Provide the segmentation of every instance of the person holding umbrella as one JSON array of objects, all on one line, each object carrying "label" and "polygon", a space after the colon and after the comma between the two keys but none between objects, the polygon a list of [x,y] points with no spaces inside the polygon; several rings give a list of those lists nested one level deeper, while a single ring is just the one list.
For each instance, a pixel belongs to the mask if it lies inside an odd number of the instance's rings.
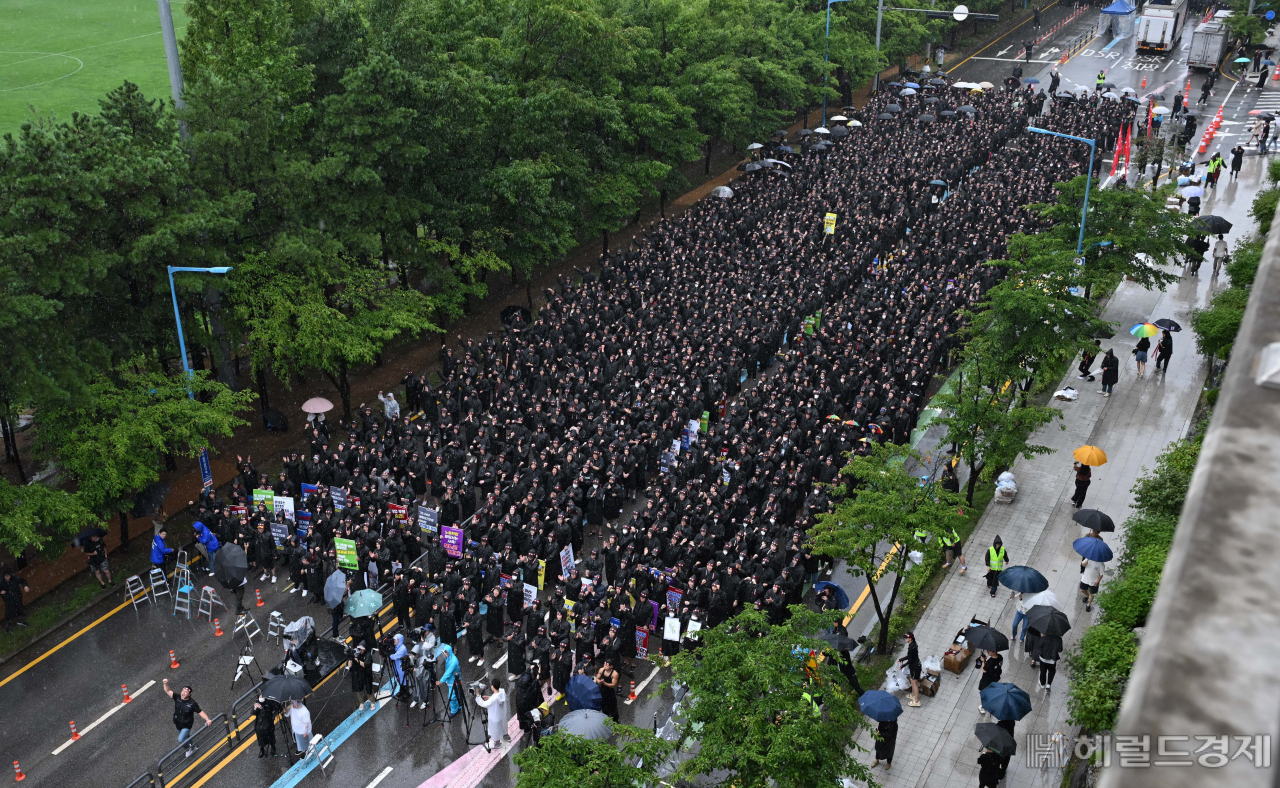
[{"label": "person holding umbrella", "polygon": [[872,764],[873,768],[884,761],[886,772],[890,769],[896,747],[896,738],[898,730],[897,719],[903,711],[899,700],[889,693],[881,690],[874,690],[864,693],[859,699],[859,706],[864,715],[878,722],[875,750],[875,758]]},{"label": "person holding umbrella", "polygon": [[997,535],[994,539],[992,546],[987,550],[986,561],[988,571],[986,578],[991,597],[995,597],[999,579],[1000,573],[1008,562],[1007,552],[1003,545],[1001,538]]},{"label": "person holding umbrella", "polygon": [[[1173,351],[1173,344],[1171,333],[1167,330],[1163,330],[1162,335],[1157,347],[1156,370],[1167,373],[1167,369],[1169,360]],[[1215,258],[1215,273],[1216,275],[1217,262]]]},{"label": "person holding umbrella", "polygon": [[1081,509],[1091,482],[1091,470],[1089,466],[1078,461],[1074,462],[1075,480],[1075,492],[1071,500],[1076,509]]},{"label": "person holding umbrella", "polygon": [[1099,537],[1083,537],[1073,542],[1073,548],[1082,558],[1080,588],[1083,594],[1082,601],[1086,602],[1086,611],[1091,611],[1092,599],[1097,592],[1100,581],[1104,573],[1104,564],[1113,557],[1113,553],[1107,544]]},{"label": "person holding umbrella", "polygon": [[1039,665],[1039,685],[1046,695],[1050,692],[1052,682],[1056,674],[1056,662],[1060,659],[1063,645],[1061,637],[1045,635],[1040,638],[1032,655],[1033,661]]},{"label": "person holding umbrella", "polygon": [[981,692],[992,684],[1000,681],[1002,675],[1003,657],[998,651],[987,650],[985,654],[979,656],[975,663],[975,669],[980,669],[982,673],[978,688],[980,696],[980,714],[985,716],[987,711],[981,700]]}]

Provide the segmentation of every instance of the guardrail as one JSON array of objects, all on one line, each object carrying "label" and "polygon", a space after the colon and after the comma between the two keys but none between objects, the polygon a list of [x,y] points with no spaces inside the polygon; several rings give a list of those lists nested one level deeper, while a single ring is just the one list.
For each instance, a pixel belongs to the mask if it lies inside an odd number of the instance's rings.
[{"label": "guardrail", "polygon": [[148,788],[155,785],[155,777],[149,772],[145,772],[128,785],[126,788]]},{"label": "guardrail", "polygon": [[176,777],[172,776],[166,784],[166,774],[171,774],[175,767],[188,761],[187,751],[194,751],[198,753],[207,750],[215,750],[224,745],[231,746],[231,737],[226,714],[219,714],[206,725],[195,731],[183,742],[160,759],[157,765],[155,776],[155,784],[157,788],[184,785],[187,778],[193,780],[200,776],[195,770],[181,771]]},{"label": "guardrail", "polygon": [[[1032,41],[1032,45],[1033,49],[1043,43],[1045,43],[1072,23],[1086,12],[1093,9],[1088,6],[1082,6],[1066,18],[1056,24]],[[1018,56],[1020,58],[1025,57],[1027,50],[1025,45],[1021,50]]]},{"label": "guardrail", "polygon": [[[233,702],[232,706],[228,713],[232,738],[237,742],[243,742],[246,737],[240,730],[242,721],[246,722],[256,716],[252,711],[252,706],[256,699],[264,682],[260,682]],[[248,708],[249,713],[244,715],[243,721],[240,714]]]}]

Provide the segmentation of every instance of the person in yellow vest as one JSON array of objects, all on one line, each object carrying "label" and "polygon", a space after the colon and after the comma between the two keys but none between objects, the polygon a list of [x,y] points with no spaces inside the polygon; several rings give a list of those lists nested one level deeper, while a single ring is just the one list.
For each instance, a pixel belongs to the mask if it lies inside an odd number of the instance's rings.
[{"label": "person in yellow vest", "polygon": [[959,574],[964,574],[967,570],[967,563],[963,553],[963,546],[957,531],[953,528],[949,534],[944,534],[941,539],[945,549],[946,561],[943,568],[948,569],[957,558],[961,566]]},{"label": "person in yellow vest", "polygon": [[1008,565],[1008,555],[998,534],[994,540],[992,546],[988,549],[986,558],[988,570],[986,578],[991,597],[995,597],[998,584],[998,578],[1004,567]]}]

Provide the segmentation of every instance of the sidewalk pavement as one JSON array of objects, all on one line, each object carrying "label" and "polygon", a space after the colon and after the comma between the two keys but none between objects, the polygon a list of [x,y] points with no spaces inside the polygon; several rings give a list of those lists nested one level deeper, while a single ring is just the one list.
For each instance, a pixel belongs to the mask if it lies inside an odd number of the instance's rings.
[{"label": "sidewalk pavement", "polygon": [[[973,616],[1010,635],[1015,602],[1003,586],[990,598],[985,581],[985,553],[996,535],[1001,536],[1012,565],[1031,565],[1049,578],[1050,588],[1060,599],[1073,627],[1064,639],[1066,649],[1073,647],[1099,612],[1086,613],[1079,592],[1079,559],[1070,544],[1086,532],[1071,520],[1074,483],[1071,451],[1083,444],[1098,445],[1108,453],[1108,464],[1095,469],[1084,506],[1109,513],[1117,524],[1117,533],[1106,537],[1118,554],[1131,501],[1130,488],[1169,443],[1187,434],[1206,373],[1205,359],[1196,352],[1190,327],[1190,310],[1204,305],[1221,284],[1209,277],[1212,266],[1206,263],[1199,277],[1185,277],[1162,293],[1145,290],[1133,283],[1123,282],[1106,307],[1104,318],[1120,324],[1115,338],[1103,342],[1102,349],[1113,348],[1121,364],[1120,379],[1110,399],[1098,394],[1099,384],[1078,380],[1074,365],[1058,387],[1072,386],[1080,392],[1078,402],[1052,402],[1064,417],[1040,429],[1030,442],[1054,448],[1054,452],[1014,464],[1019,493],[1012,505],[990,504],[965,549],[970,571],[962,576],[953,568],[915,629],[921,658],[942,654]],[[910,692],[900,693],[904,707],[891,771],[875,770],[875,779],[886,788],[938,788],[977,784],[979,746],[973,731],[978,722],[994,722],[990,716],[980,717],[977,687],[980,676],[971,658],[962,676],[944,671],[936,697],[922,697],[922,708],[906,707]],[[1068,672],[1062,661],[1048,697],[1038,690],[1038,675],[1016,643],[1006,654],[1002,681],[1015,683],[1032,695],[1033,711],[1017,725],[1018,753],[1008,768],[1005,788],[1058,788],[1061,769],[1027,767],[1028,734],[1062,734],[1070,747],[1076,731],[1067,721]],[[1153,360],[1144,377],[1138,379],[1130,351],[1137,340],[1126,332],[1133,323],[1171,317],[1186,329],[1174,337],[1175,349],[1167,373],[1156,373]],[[1265,162],[1248,161],[1240,186],[1212,196],[1203,213],[1217,213],[1237,223],[1231,242],[1254,227],[1246,212]],[[864,733],[858,742],[868,750],[864,762],[872,761],[873,739]]]}]

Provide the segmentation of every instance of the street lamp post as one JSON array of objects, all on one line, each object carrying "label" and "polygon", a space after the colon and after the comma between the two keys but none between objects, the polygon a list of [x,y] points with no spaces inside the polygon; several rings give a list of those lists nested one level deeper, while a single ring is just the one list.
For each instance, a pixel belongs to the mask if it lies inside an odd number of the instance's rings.
[{"label": "street lamp post", "polygon": [[[190,382],[194,374],[188,361],[178,302],[174,283],[173,274],[181,272],[191,272],[224,275],[231,271],[232,267],[225,266],[208,268],[167,266],[167,268],[180,348],[180,354],[183,368],[187,378],[187,388],[189,399],[194,400],[194,393],[191,387]],[[200,452],[199,461],[204,489],[212,486],[212,474],[207,449]]]},{"label": "street lamp post", "polygon": [[[959,23],[969,18],[998,21],[998,15],[990,14],[971,14],[965,5],[957,5],[952,11],[946,12],[933,9],[889,7],[889,10],[924,13],[927,18],[936,19],[950,18]],[[886,8],[883,0],[877,0],[875,47],[877,55],[877,71],[874,77],[873,89],[879,89],[879,64],[878,57],[880,50],[881,35],[883,12]],[[827,0],[826,9],[826,45],[824,53],[824,64],[829,63],[829,41],[832,4],[847,0]],[[824,91],[822,125],[826,125],[827,98]],[[824,70],[824,88],[828,80]]]},{"label": "street lamp post", "polygon": [[1043,134],[1070,139],[1090,145],[1090,159],[1086,182],[1086,189],[1082,209],[1081,225],[1078,237],[1076,255],[1081,257],[1086,222],[1087,218],[1088,202],[1094,158],[1096,147],[1096,140],[1056,132],[1028,125],[1028,132]]}]

